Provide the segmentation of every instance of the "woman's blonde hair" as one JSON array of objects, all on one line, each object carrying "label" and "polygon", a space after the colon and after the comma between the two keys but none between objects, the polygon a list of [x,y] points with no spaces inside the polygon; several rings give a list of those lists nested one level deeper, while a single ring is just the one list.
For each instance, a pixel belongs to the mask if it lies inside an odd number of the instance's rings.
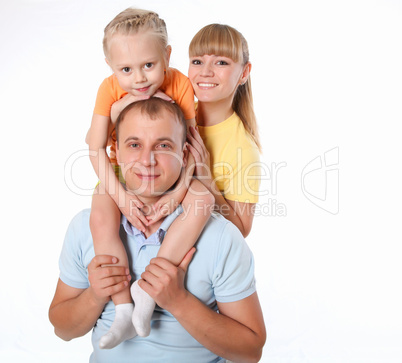
[{"label": "woman's blonde hair", "polygon": [[135,34],[141,31],[150,31],[155,37],[159,44],[163,55],[168,43],[168,39],[167,28],[164,20],[160,18],[158,14],[154,12],[142,9],[128,8],[117,15],[104,29],[103,48],[106,58],[108,58],[109,46],[109,41],[114,34],[127,35]]},{"label": "woman's blonde hair", "polygon": [[[223,56],[245,65],[249,62],[249,53],[247,41],[241,33],[232,27],[221,24],[211,24],[204,27],[195,35],[190,44],[189,49],[189,56],[192,57],[202,56],[206,54],[211,55]],[[253,106],[253,101],[250,76],[244,84],[238,86],[233,100],[232,107],[242,121],[246,131],[248,132],[260,150],[261,146],[259,139],[258,128]]]}]

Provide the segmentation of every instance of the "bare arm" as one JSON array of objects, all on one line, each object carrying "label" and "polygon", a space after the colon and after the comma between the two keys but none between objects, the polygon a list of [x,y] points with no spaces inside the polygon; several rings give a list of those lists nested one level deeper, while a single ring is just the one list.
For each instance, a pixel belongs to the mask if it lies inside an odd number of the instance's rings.
[{"label": "bare arm", "polygon": [[100,315],[106,303],[110,300],[110,296],[127,287],[131,277],[127,268],[120,266],[113,266],[103,267],[103,265],[117,263],[117,259],[110,256],[96,256],[88,266],[88,276],[91,286],[86,289],[80,289],[69,286],[59,279],[54,297],[49,309],[49,320],[54,325],[56,335],[65,340],[70,340],[84,335],[92,329]]},{"label": "bare arm", "polygon": [[255,203],[244,203],[225,199],[217,187],[215,182],[212,177],[210,169],[210,155],[204,144],[202,139],[198,133],[194,128],[190,128],[190,135],[188,136],[190,143],[188,146],[190,151],[194,158],[196,163],[195,173],[199,179],[215,198],[215,209],[222,215],[233,223],[240,230],[244,237],[247,237],[251,230],[254,216]]},{"label": "bare arm", "polygon": [[168,261],[162,258],[153,259],[142,275],[142,280],[139,281],[140,286],[156,301],[158,305],[172,313],[182,326],[198,341],[209,350],[222,357],[238,362],[258,362],[261,356],[266,337],[265,326],[257,294],[255,293],[248,297],[239,301],[230,303],[218,303],[220,314],[210,309],[184,288],[184,277],[195,250],[193,247],[177,268]]},{"label": "bare arm", "polygon": [[96,114],[93,114],[90,131],[86,138],[89,141],[90,159],[94,169],[100,181],[100,186],[101,192],[107,192],[119,208],[120,210],[135,227],[140,230],[144,230],[148,222],[139,209],[142,205],[135,195],[128,194],[119,181],[117,177],[107,154],[106,148],[108,143],[111,122],[109,117]]}]

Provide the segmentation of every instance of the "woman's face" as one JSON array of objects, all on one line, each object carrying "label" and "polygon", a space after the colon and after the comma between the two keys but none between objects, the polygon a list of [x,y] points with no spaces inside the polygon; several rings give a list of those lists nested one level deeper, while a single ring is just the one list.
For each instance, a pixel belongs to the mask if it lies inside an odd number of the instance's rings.
[{"label": "woman's face", "polygon": [[204,56],[190,57],[190,62],[188,76],[192,84],[196,96],[199,102],[216,102],[227,101],[231,103],[238,85],[243,83],[247,80],[249,73],[249,68],[227,57],[212,55],[202,55]]}]

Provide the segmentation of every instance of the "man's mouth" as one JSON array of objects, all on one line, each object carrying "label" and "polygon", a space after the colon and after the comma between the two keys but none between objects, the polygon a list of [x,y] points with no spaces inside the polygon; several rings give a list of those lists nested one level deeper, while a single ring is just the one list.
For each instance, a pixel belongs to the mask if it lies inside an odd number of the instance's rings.
[{"label": "man's mouth", "polygon": [[159,175],[153,174],[140,174],[136,173],[137,177],[140,179],[145,181],[150,180],[155,180],[158,176],[159,178]]}]

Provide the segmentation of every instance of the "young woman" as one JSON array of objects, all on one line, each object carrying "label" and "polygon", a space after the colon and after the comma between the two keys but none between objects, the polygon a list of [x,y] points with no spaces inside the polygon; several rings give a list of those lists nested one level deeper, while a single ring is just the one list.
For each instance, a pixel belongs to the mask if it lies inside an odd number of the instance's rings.
[{"label": "young woman", "polygon": [[197,129],[192,126],[189,148],[196,162],[195,176],[215,195],[215,208],[224,216],[235,224],[246,238],[252,227],[255,204],[258,200],[258,194],[260,181],[259,160],[259,153],[261,149],[253,106],[250,76],[251,67],[247,42],[241,33],[228,25],[212,24],[203,28],[195,35],[190,44],[189,50],[190,62],[188,75],[198,101],[196,112]]}]

